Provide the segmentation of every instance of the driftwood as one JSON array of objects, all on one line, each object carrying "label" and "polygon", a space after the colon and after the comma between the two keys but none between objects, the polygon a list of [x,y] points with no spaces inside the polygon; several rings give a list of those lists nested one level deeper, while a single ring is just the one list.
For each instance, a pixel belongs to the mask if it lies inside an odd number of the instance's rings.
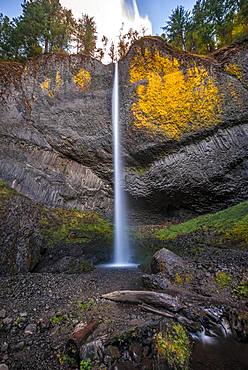
[{"label": "driftwood", "polygon": [[139,305],[139,307],[145,310],[164,317],[171,318],[180,320],[178,314],[183,317],[187,318],[190,312],[190,317],[194,316],[194,321],[199,320],[203,317],[208,316],[209,321],[213,322],[214,320],[210,316],[208,312],[201,307],[193,303],[194,301],[192,298],[190,302],[185,302],[180,298],[172,296],[168,294],[150,291],[116,291],[111,293],[103,295],[102,298],[117,302],[130,303]]},{"label": "driftwood", "polygon": [[140,308],[146,311],[162,316],[168,318],[177,318],[176,314],[172,314],[167,312],[156,309],[150,306],[145,304],[140,304],[142,305],[139,305]]},{"label": "driftwood", "polygon": [[84,323],[79,323],[75,328],[73,332],[68,340],[66,344],[66,351],[69,355],[73,357],[77,357],[79,355],[80,349],[82,345],[86,340],[93,332],[97,327],[99,323],[99,321],[95,319],[92,319],[91,321],[86,324]]},{"label": "driftwood", "polygon": [[102,298],[117,302],[129,303],[138,304],[145,304],[157,307],[161,307],[169,311],[175,312],[179,312],[183,308],[185,307],[179,298],[170,296],[170,295],[164,293],[160,293],[151,291],[132,291],[129,290],[125,291],[117,291],[103,295]]},{"label": "driftwood", "polygon": [[166,289],[166,293],[169,295],[175,296],[179,296],[183,302],[187,301],[189,303],[200,306],[205,305],[223,305],[223,306],[227,305],[234,308],[239,307],[239,304],[238,304],[234,302],[230,302],[226,299],[220,298],[217,296],[205,296],[201,294],[184,289],[186,288],[174,287],[170,287]]}]

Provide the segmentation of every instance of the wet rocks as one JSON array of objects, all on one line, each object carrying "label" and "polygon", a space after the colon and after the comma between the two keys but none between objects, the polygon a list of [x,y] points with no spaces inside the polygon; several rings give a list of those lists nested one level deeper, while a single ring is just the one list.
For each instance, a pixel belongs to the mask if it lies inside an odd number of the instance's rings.
[{"label": "wet rocks", "polygon": [[232,309],[228,310],[228,316],[230,324],[232,330],[236,335],[239,341],[244,342],[248,342],[248,315],[247,311],[235,309]]},{"label": "wet rocks", "polygon": [[84,360],[89,359],[89,358],[94,361],[96,360],[101,361],[103,357],[104,349],[103,344],[101,339],[97,339],[97,340],[88,343],[84,345],[80,348],[80,351],[79,356],[81,361]]}]

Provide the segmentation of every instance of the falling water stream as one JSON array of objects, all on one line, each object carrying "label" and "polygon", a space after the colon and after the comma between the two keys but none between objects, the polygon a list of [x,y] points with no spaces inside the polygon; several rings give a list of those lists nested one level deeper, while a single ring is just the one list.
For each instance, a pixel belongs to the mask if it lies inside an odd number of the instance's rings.
[{"label": "falling water stream", "polygon": [[116,61],[115,66],[115,70],[113,91],[112,100],[112,118],[113,132],[114,176],[114,222],[115,226],[114,241],[114,262],[113,266],[120,267],[134,267],[134,265],[130,263],[131,256],[129,234],[127,220],[127,204],[123,187],[123,174],[124,170],[122,158],[121,133],[121,127],[119,117],[119,77],[118,64]]}]

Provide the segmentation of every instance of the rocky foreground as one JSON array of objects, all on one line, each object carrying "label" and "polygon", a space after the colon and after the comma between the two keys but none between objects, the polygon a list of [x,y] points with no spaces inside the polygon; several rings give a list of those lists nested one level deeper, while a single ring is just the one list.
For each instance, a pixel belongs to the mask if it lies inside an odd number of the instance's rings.
[{"label": "rocky foreground", "polygon": [[[201,216],[182,223],[152,226],[140,226],[132,230],[136,260],[143,260],[141,270],[119,270],[94,268],[99,262],[111,260],[112,225],[95,213],[60,209],[50,209],[35,203],[8,187],[4,182],[0,182],[1,220],[0,310],[1,370],[11,369],[66,369],[70,370],[109,369],[181,369],[205,370],[206,360],[210,370],[247,369],[248,313],[248,260],[247,237],[248,205],[246,201],[220,212]],[[79,332],[78,323],[86,335],[73,347],[73,351],[66,346],[74,331]],[[214,346],[207,345],[214,340]],[[215,353],[223,353],[218,358]],[[228,350],[227,346],[236,350]]]},{"label": "rocky foreground", "polygon": [[[69,275],[65,274],[33,274],[2,276],[0,283],[0,309],[1,370],[12,369],[69,369],[169,369],[204,369],[207,361],[209,370],[234,369],[245,370],[248,364],[247,347],[248,332],[247,327],[247,302],[242,296],[230,298],[230,289],[227,271],[222,275],[215,275],[215,281],[211,285],[210,272],[206,276],[210,284],[200,291],[191,284],[189,273],[195,278],[197,272],[184,260],[164,248],[153,257],[152,265],[153,274],[144,274],[136,270],[116,270],[99,268],[91,273]],[[218,336],[222,338],[226,335],[225,330],[232,330],[234,339],[230,339],[229,346],[238,347],[232,356],[224,346],[222,350],[226,355],[220,359],[213,354],[209,357],[193,339],[206,333],[208,339]],[[66,345],[78,323],[88,324],[96,319],[97,325],[82,342],[76,352],[67,352]]]}]

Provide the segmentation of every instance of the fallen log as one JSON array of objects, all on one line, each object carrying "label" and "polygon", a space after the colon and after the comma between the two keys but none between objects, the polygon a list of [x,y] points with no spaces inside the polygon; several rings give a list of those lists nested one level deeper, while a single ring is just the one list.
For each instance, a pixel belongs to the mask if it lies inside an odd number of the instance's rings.
[{"label": "fallen log", "polygon": [[173,297],[167,294],[150,291],[133,291],[127,290],[125,291],[117,291],[103,295],[102,298],[113,301],[118,302],[138,304],[146,304],[157,307],[162,307],[168,311],[177,312],[186,307],[180,300],[178,297]]},{"label": "fallen log", "polygon": [[85,324],[86,323],[81,323],[77,324],[73,332],[67,342],[65,348],[69,356],[76,358],[79,356],[80,348],[82,345],[86,340],[93,332],[97,327],[99,324],[99,320],[95,319],[92,319],[91,321]]},{"label": "fallen log", "polygon": [[154,308],[150,306],[145,304],[142,304],[138,306],[140,307],[140,308],[144,310],[158,315],[161,316],[168,318],[173,318],[173,319],[177,318],[176,314],[171,314]]}]

